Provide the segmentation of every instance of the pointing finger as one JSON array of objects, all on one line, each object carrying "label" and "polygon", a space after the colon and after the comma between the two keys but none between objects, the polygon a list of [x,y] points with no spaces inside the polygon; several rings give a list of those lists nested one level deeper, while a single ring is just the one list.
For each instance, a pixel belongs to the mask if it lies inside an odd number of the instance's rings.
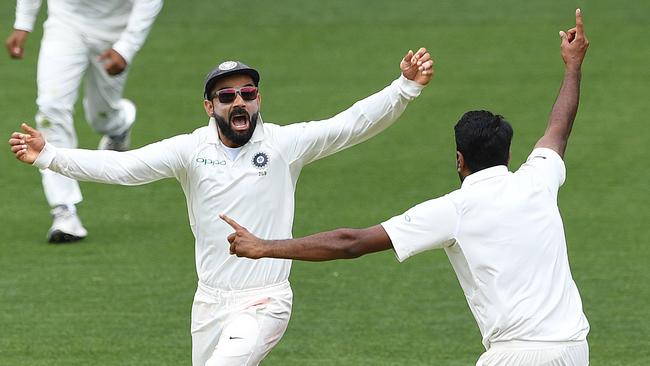
[{"label": "pointing finger", "polygon": [[576,15],[576,26],[577,32],[579,35],[583,35],[584,33],[583,24],[583,20],[582,16],[581,9],[577,8],[575,13]]},{"label": "pointing finger", "polygon": [[224,221],[230,225],[233,229],[237,230],[244,229],[244,228],[235,221],[224,214],[220,214],[219,217]]}]

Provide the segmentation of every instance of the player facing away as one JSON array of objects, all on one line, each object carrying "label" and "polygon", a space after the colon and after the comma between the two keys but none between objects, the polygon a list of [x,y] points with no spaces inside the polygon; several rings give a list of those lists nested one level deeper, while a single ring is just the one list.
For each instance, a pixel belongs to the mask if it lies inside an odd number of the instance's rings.
[{"label": "player facing away", "polygon": [[433,62],[427,50],[421,47],[416,53],[409,51],[400,62],[401,75],[386,88],[356,103],[346,110],[326,120],[291,124],[284,126],[263,122],[260,113],[261,95],[258,91],[259,72],[238,61],[225,61],[207,75],[204,91],[204,108],[210,119],[209,124],[189,134],[177,136],[127,152],[82,150],[59,148],[45,141],[41,133],[23,123],[24,133],[13,133],[9,141],[12,150],[18,159],[43,169],[49,169],[74,179],[126,185],[136,185],[170,177],[178,179],[186,196],[191,229],[196,239],[196,264],[198,284],[193,304],[191,325],[193,365],[257,365],[271,350],[285,332],[292,308],[292,292],[288,280],[291,261],[282,259],[267,259],[255,261],[230,255],[227,238],[231,228],[216,215],[225,211],[266,238],[290,238],[293,224],[295,186],[301,169],[307,164],[368,139],[391,125],[431,79],[433,74]]},{"label": "player facing away", "polygon": [[[35,119],[38,128],[50,143],[58,147],[73,148],[77,146],[77,138],[73,122],[73,114],[82,78],[86,77],[83,104],[86,118],[92,129],[103,135],[98,148],[123,151],[129,148],[129,132],[136,116],[135,104],[123,97],[129,65],[142,45],[162,5],[162,0],[47,0],[48,16],[44,24],[44,31],[37,65],[37,113]],[[41,170],[43,189],[53,217],[53,223],[47,234],[47,240],[52,243],[63,243],[83,239],[87,233],[76,213],[76,205],[83,200],[77,181],[48,170]],[[5,45],[10,56],[15,59],[22,59],[24,55],[24,44],[33,28],[42,0],[17,0],[14,28]]]},{"label": "player facing away", "polygon": [[582,62],[588,46],[583,30],[582,17],[579,8],[576,12],[576,27],[561,33],[561,54],[565,64],[564,78],[545,133],[537,143],[525,163],[514,173],[508,172],[509,152],[513,129],[502,117],[483,110],[466,112],[455,126],[457,168],[461,181],[461,189],[417,205],[404,213],[378,225],[364,229],[340,229],[293,240],[260,240],[228,216],[221,215],[236,231],[227,238],[231,244],[231,253],[252,258],[285,258],[315,261],[357,257],[369,253],[392,249],[400,261],[426,250],[440,248],[444,249],[456,273],[471,311],[480,329],[486,351],[477,362],[477,366],[500,365],[561,365],[584,366],[589,364],[587,337],[589,325],[582,309],[581,298],[570,272],[563,225],[557,204],[558,190],[565,178],[564,152],[578,106]]}]

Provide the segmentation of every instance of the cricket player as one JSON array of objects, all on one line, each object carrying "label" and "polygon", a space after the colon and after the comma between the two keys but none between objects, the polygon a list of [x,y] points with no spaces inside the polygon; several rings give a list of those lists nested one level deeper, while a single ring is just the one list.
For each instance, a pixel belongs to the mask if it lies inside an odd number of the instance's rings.
[{"label": "cricket player", "polygon": [[8,143],[18,159],[42,169],[49,169],[74,179],[128,185],[142,184],[169,177],[178,179],[186,196],[190,225],[196,240],[196,268],[198,276],[198,286],[193,304],[191,325],[193,365],[257,365],[271,350],[284,334],[291,313],[292,293],[288,280],[291,262],[283,259],[267,259],[255,261],[230,255],[227,237],[232,229],[217,216],[222,212],[229,213],[265,237],[275,239],[291,237],[294,209],[294,191],[301,169],[307,164],[368,139],[391,125],[431,79],[433,74],[433,62],[427,50],[421,47],[417,52],[409,51],[400,62],[401,75],[386,88],[356,103],[348,109],[329,119],[281,126],[263,122],[260,113],[261,95],[258,90],[260,79],[258,71],[238,61],[224,61],[208,74],[204,87],[204,108],[210,118],[208,126],[197,129],[192,134],[181,135],[127,152],[77,150],[56,147],[45,140],[41,133],[23,123],[24,133],[13,133]]},{"label": "cricket player", "polygon": [[[44,31],[38,60],[37,75],[38,96],[36,102],[38,109],[35,119],[38,128],[52,145],[74,149],[78,144],[73,122],[73,114],[82,78],[85,77],[84,107],[86,120],[94,130],[103,136],[98,148],[123,151],[129,148],[129,131],[136,118],[136,108],[132,102],[122,97],[129,66],[137,52],[141,48],[154,21],[162,6],[162,0],[47,0],[48,16],[44,24]],[[51,170],[41,170],[43,188],[53,216],[53,223],[47,233],[47,240],[52,243],[63,243],[83,239],[87,233],[76,213],[76,204],[83,200],[78,183]],[[14,29],[5,44],[10,57],[21,60],[24,55],[24,44],[32,31],[42,0],[17,0]]]},{"label": "cricket player", "polygon": [[440,248],[444,249],[456,273],[471,311],[478,324],[486,351],[477,362],[477,366],[508,365],[557,365],[584,366],[589,364],[587,337],[589,325],[582,309],[581,298],[570,272],[563,226],[557,204],[558,190],[565,180],[565,166],[562,159],[578,106],[582,62],[589,44],[583,31],[582,17],[579,8],[576,12],[576,27],[561,33],[561,54],[565,64],[564,79],[545,133],[537,143],[525,163],[514,173],[508,172],[509,152],[513,129],[502,117],[483,110],[465,113],[455,126],[457,165],[461,188],[441,197],[422,203],[379,225],[364,229],[340,229],[293,240],[261,240],[225,214],[221,217],[236,230],[228,239],[231,244],[231,253],[252,258],[287,258],[315,261],[356,257],[369,253],[392,249],[400,261],[426,250]]}]

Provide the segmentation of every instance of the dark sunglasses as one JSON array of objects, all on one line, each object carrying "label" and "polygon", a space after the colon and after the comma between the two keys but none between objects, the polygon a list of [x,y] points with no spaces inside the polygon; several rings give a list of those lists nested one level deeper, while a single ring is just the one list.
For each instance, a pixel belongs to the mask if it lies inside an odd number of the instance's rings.
[{"label": "dark sunglasses", "polygon": [[228,104],[233,102],[236,98],[237,94],[241,96],[243,100],[247,101],[251,101],[256,99],[258,94],[258,88],[253,86],[245,86],[238,89],[234,88],[230,88],[222,89],[214,93],[213,98],[217,98],[220,103]]}]

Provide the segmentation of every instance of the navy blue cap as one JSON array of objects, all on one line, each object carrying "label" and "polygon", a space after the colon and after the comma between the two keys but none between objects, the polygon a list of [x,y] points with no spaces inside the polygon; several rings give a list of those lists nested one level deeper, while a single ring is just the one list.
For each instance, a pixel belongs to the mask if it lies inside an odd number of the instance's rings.
[{"label": "navy blue cap", "polygon": [[255,86],[258,86],[260,78],[258,71],[250,67],[239,61],[225,61],[216,66],[206,77],[204,91],[204,99],[209,100],[208,95],[216,82],[226,76],[236,74],[242,74],[249,75],[253,79]]}]

